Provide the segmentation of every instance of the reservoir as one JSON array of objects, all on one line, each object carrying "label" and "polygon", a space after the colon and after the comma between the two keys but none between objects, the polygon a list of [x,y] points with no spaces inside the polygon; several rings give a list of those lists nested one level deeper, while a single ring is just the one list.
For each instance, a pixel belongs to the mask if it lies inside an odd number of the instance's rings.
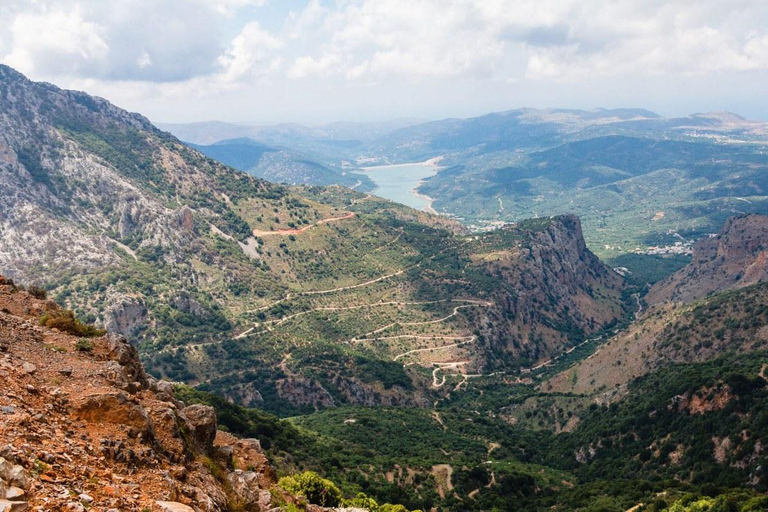
[{"label": "reservoir", "polygon": [[428,211],[431,203],[430,198],[418,194],[415,190],[423,179],[436,174],[439,168],[432,162],[423,162],[394,165],[367,167],[355,172],[366,175],[375,183],[376,187],[372,194],[421,210]]}]

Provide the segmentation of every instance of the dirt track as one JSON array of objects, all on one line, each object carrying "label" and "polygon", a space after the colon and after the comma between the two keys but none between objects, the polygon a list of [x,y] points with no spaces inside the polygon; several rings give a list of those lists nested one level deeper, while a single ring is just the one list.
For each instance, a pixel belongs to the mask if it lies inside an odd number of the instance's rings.
[{"label": "dirt track", "polygon": [[300,234],[310,229],[320,225],[347,219],[354,217],[356,215],[354,212],[350,212],[340,217],[334,217],[320,220],[315,223],[301,228],[297,228],[277,230],[252,230],[253,235],[258,237],[282,235]]}]

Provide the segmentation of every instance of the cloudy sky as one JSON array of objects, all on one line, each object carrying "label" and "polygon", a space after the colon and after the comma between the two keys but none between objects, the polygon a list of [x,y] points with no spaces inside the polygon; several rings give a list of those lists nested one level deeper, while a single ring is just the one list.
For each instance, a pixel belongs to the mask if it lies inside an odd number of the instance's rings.
[{"label": "cloudy sky", "polygon": [[463,117],[518,107],[646,107],[668,116],[715,110],[731,110],[753,119],[768,119],[768,0],[185,0],[2,0],[0,7],[0,60],[33,78],[103,96],[122,107],[141,112],[155,121],[182,122],[213,119],[256,124],[287,122],[369,121],[405,117],[432,119],[455,116]]}]

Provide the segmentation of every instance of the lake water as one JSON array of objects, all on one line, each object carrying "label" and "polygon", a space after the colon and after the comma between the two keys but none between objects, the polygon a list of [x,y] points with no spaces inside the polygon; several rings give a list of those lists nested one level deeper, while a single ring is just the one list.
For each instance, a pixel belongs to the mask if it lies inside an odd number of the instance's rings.
[{"label": "lake water", "polygon": [[378,186],[372,193],[380,197],[409,206],[416,209],[426,210],[429,205],[429,201],[426,197],[416,195],[415,189],[423,178],[435,175],[438,167],[423,163],[410,163],[412,164],[389,165],[363,168],[363,170],[355,172],[366,175]]}]

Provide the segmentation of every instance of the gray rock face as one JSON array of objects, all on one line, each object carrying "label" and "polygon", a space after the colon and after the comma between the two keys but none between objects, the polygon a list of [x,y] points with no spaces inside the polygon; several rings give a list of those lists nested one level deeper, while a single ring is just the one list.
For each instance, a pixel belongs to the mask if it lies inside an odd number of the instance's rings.
[{"label": "gray rock face", "polygon": [[174,307],[180,311],[191,314],[195,316],[204,317],[208,316],[208,311],[186,292],[182,292],[173,298],[171,302]]},{"label": "gray rock face", "polygon": [[108,337],[109,358],[121,365],[126,378],[130,382],[136,382],[146,389],[149,384],[147,376],[141,363],[137,349],[132,345],[121,335],[110,333]]},{"label": "gray rock face", "polygon": [[22,466],[14,464],[0,456],[0,512],[20,512],[28,510],[28,504],[24,500],[26,496],[26,491],[30,486],[25,470]]},{"label": "gray rock face", "polygon": [[142,300],[136,297],[123,295],[120,295],[113,298],[110,303],[106,308],[104,314],[104,323],[105,327],[108,331],[116,333],[128,338],[134,335],[141,326],[146,322],[147,316],[147,310]]},{"label": "gray rock face", "polygon": [[214,407],[198,404],[185,407],[182,412],[186,418],[192,435],[195,441],[201,448],[207,452],[212,450],[214,440],[216,436],[217,426],[217,419]]},{"label": "gray rock face", "polygon": [[13,464],[9,461],[2,457],[0,457],[0,479],[6,482],[10,480],[11,469],[13,468]]},{"label": "gray rock face", "polygon": [[18,465],[13,465],[10,471],[9,477],[6,481],[12,486],[18,487],[24,490],[29,489],[29,481],[26,475],[26,473],[23,467]]},{"label": "gray rock face", "polygon": [[5,495],[6,499],[10,501],[23,501],[27,493],[22,489],[18,487],[12,486],[6,490]]},{"label": "gray rock face", "polygon": [[4,497],[8,486],[13,486],[25,489],[29,489],[29,483],[24,469],[22,466],[13,464],[9,461],[2,457],[0,457],[0,480],[6,488],[0,497]]}]

